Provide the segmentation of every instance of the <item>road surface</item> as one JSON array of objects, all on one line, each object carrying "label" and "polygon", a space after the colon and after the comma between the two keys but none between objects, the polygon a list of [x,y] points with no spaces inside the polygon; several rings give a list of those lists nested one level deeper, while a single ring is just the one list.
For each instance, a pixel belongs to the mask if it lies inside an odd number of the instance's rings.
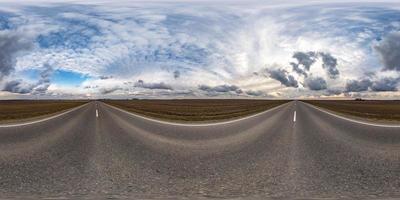
[{"label": "road surface", "polygon": [[94,198],[103,197],[168,198],[190,197],[263,199],[268,197],[283,198],[377,198],[400,197],[400,126],[379,126],[357,122],[338,117],[301,102],[293,101],[257,115],[234,121],[212,124],[186,125],[163,122],[140,117],[99,102],[91,102],[59,116],[37,122],[10,126],[0,126],[0,197],[81,197]]}]

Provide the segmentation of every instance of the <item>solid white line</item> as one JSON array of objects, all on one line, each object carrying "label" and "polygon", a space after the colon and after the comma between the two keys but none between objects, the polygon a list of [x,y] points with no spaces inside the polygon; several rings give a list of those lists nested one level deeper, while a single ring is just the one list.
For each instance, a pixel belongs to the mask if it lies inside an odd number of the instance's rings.
[{"label": "solid white line", "polygon": [[296,122],[296,111],[294,111],[294,115],[293,122]]},{"label": "solid white line", "polygon": [[288,102],[283,104],[272,108],[262,112],[256,114],[241,118],[233,120],[220,122],[213,123],[189,124],[191,123],[184,124],[186,123],[179,123],[163,121],[147,117],[139,115],[133,113],[119,108],[105,103],[102,103],[112,108],[136,117],[137,117],[150,121],[162,124],[178,126],[198,127],[205,126],[214,126],[219,125],[228,124],[244,120],[261,115],[271,111],[275,110],[288,104],[292,102]]},{"label": "solid white line", "polygon": [[72,109],[66,111],[56,115],[46,118],[35,121],[23,123],[15,124],[10,124],[0,125],[0,128],[2,128],[15,127],[29,125],[42,122],[56,118],[71,112],[76,110],[88,104],[89,103],[86,103],[82,105]]},{"label": "solid white line", "polygon": [[306,103],[308,105],[320,111],[335,117],[352,122],[361,124],[366,125],[379,127],[396,128],[400,128],[400,125],[392,125],[378,124],[365,122],[348,118],[338,115],[332,113],[325,110],[319,108],[313,105]]},{"label": "solid white line", "polygon": [[96,108],[96,117],[100,116],[98,114],[98,110]]}]

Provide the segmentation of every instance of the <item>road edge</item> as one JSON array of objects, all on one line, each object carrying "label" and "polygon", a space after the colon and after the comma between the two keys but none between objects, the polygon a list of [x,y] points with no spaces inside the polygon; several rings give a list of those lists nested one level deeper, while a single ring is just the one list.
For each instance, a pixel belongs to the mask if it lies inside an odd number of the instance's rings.
[{"label": "road edge", "polygon": [[306,102],[302,101],[301,102],[317,110],[325,113],[335,117],[338,118],[355,123],[366,125],[379,127],[394,128],[400,128],[400,125],[380,124],[378,123],[372,123],[364,121],[360,121],[360,120],[353,119],[336,114],[332,113],[334,112],[329,111],[326,109],[321,108]]},{"label": "road edge", "polygon": [[31,121],[21,123],[1,124],[0,123],[0,128],[16,127],[20,126],[24,126],[38,123],[50,120],[61,116],[71,112],[79,109],[87,105],[92,102],[88,102],[84,104],[77,107],[71,108],[61,112],[61,113],[48,117],[42,119]]}]

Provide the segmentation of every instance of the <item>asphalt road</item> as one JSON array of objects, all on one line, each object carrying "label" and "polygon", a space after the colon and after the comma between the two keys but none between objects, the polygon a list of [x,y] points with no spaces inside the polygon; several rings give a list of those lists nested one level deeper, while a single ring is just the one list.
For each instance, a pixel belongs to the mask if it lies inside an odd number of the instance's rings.
[{"label": "asphalt road", "polygon": [[92,102],[61,115],[37,122],[12,126],[0,126],[0,197],[37,197],[102,198],[106,197],[157,198],[236,198],[263,199],[268,197],[281,198],[379,198],[400,197],[400,127],[377,126],[353,121],[337,117],[304,103],[293,101],[257,115],[234,121],[214,124],[186,125],[161,122],[133,115],[100,102]]}]

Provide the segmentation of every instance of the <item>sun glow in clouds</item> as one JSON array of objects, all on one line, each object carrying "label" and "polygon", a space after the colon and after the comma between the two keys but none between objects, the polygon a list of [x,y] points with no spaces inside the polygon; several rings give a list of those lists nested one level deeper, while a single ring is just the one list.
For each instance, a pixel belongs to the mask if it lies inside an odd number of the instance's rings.
[{"label": "sun glow in clouds", "polygon": [[322,4],[298,3],[293,5],[274,2],[231,3],[221,1],[214,4],[197,2],[155,3],[123,2],[115,3],[79,2],[61,3],[33,1],[29,3],[0,3],[0,98],[61,98],[65,97],[156,98],[224,97],[241,98],[355,97],[384,98],[399,98],[400,76],[400,3],[347,3],[331,1]]}]

